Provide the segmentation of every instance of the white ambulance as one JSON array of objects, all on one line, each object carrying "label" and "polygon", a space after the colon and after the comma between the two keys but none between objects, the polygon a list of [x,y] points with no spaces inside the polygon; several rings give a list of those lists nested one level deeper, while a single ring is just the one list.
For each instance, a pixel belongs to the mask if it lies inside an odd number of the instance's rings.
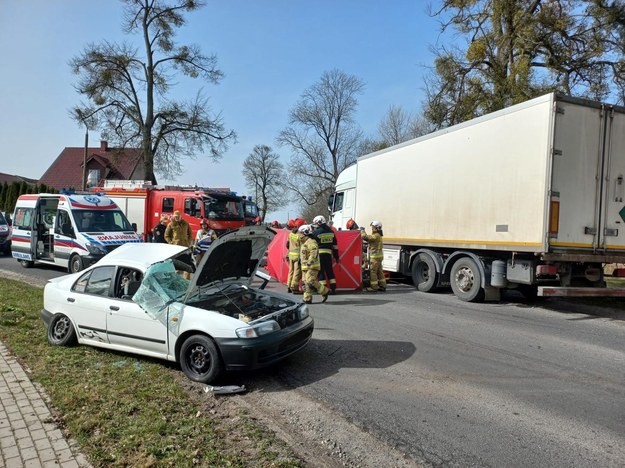
[{"label": "white ambulance", "polygon": [[36,262],[61,266],[67,268],[69,272],[77,272],[89,266],[120,245],[130,242],[142,242],[124,214],[112,200],[99,194],[76,194],[69,192],[58,194],[30,194],[22,195],[18,198],[13,215],[12,255],[25,267],[30,267]]}]

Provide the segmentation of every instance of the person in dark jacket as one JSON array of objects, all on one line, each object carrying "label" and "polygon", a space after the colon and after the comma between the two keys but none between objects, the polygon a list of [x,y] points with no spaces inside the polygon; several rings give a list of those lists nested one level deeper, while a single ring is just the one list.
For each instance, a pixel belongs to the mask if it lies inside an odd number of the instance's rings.
[{"label": "person in dark jacket", "polygon": [[332,257],[338,264],[339,260],[339,256],[336,238],[334,231],[327,225],[324,217],[320,215],[314,218],[313,222],[314,228],[313,235],[317,241],[319,249],[319,256],[320,264],[319,279],[322,284],[329,282],[329,289],[333,295],[336,290],[336,280],[332,265]]},{"label": "person in dark jacket", "polygon": [[166,216],[161,216],[159,223],[153,228],[153,237],[152,241],[156,243],[166,243],[165,236],[164,238],[165,231],[167,227],[167,222],[168,220]]}]

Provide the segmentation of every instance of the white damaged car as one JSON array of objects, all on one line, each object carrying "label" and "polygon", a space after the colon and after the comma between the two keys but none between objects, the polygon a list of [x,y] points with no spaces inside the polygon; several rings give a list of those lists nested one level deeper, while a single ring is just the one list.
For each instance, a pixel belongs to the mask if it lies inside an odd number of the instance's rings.
[{"label": "white damaged car", "polygon": [[155,357],[177,362],[189,379],[204,383],[211,383],[225,370],[257,369],[274,363],[302,349],[311,340],[314,324],[307,305],[290,297],[251,287],[258,264],[274,234],[269,228],[250,225],[216,239],[189,281],[175,271],[192,268],[179,259],[189,258],[187,248],[161,243],[134,243],[121,246],[84,271],[50,280],[44,289],[44,307],[40,314],[47,327],[49,343],[56,345],[86,344],[103,348]]}]

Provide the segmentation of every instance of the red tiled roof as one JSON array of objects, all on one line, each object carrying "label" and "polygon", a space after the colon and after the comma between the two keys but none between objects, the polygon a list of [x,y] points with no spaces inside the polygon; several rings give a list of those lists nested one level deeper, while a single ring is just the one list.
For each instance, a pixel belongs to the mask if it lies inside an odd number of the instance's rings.
[{"label": "red tiled roof", "polygon": [[[100,169],[100,175],[99,186],[103,184],[104,179],[117,179],[121,180],[132,179],[137,169],[143,174],[141,148],[127,148],[123,150],[108,147],[107,143],[102,141],[100,148],[87,148],[87,177],[89,169]],[[39,182],[59,190],[63,188],[82,189],[84,147],[66,147],[42,176]]]}]

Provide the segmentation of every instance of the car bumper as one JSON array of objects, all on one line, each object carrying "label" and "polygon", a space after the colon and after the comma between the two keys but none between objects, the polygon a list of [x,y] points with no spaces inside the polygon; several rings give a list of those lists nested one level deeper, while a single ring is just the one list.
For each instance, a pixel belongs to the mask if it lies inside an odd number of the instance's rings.
[{"label": "car bumper", "polygon": [[11,246],[11,237],[7,235],[2,235],[4,236],[0,236],[0,250],[8,250]]},{"label": "car bumper", "polygon": [[44,323],[46,327],[47,328],[48,328],[54,315],[50,312],[45,309],[41,309],[40,312],[40,316]]},{"label": "car bumper", "polygon": [[311,316],[306,319],[281,331],[257,338],[247,339],[234,338],[222,339],[216,339],[226,370],[250,370],[262,368],[277,362],[300,350],[310,341],[314,328],[314,322]]}]

